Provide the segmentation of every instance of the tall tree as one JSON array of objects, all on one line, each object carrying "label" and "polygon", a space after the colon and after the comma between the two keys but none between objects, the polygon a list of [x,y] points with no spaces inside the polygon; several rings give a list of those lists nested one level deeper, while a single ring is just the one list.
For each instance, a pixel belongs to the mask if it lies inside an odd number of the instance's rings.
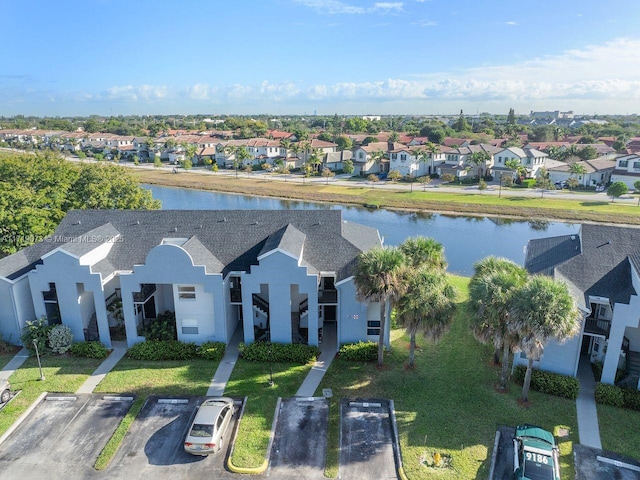
[{"label": "tall tree", "polygon": [[551,340],[563,342],[579,333],[581,325],[581,315],[571,294],[566,284],[545,276],[533,276],[521,287],[514,292],[510,312],[511,320],[510,329],[521,338],[517,348],[527,356],[527,366],[522,393],[522,402],[528,401],[533,362],[540,359],[544,346]]},{"label": "tall tree", "polygon": [[430,340],[437,340],[443,336],[450,326],[455,308],[455,291],[444,272],[440,270],[431,270],[427,267],[423,267],[417,270],[413,269],[405,269],[406,292],[398,300],[396,310],[396,320],[405,327],[410,336],[409,367],[414,368],[416,341],[416,333],[420,332]]},{"label": "tall tree", "polygon": [[475,165],[476,172],[475,172],[478,177],[482,176],[486,171],[487,164],[491,159],[491,155],[487,152],[483,150],[478,150],[480,151],[473,152],[468,158],[471,164]]},{"label": "tall tree", "polygon": [[354,280],[358,297],[369,302],[380,302],[380,331],[378,345],[378,365],[382,367],[384,360],[385,333],[392,304],[405,292],[405,286],[403,280],[404,255],[400,249],[393,247],[379,247],[359,254],[354,271]]},{"label": "tall tree", "polygon": [[620,197],[628,192],[628,187],[624,182],[620,181],[616,181],[609,186],[607,190],[607,195],[611,197],[612,204],[615,199]]},{"label": "tall tree", "polygon": [[502,366],[498,385],[501,390],[506,389],[509,367],[510,352],[518,345],[518,335],[509,328],[509,309],[511,305],[511,298],[515,290],[524,284],[528,276],[526,270],[522,267],[509,260],[490,256],[481,260],[474,265],[474,274],[469,285],[470,304],[473,312],[471,326],[475,337],[483,343],[491,343],[497,352],[502,351]]},{"label": "tall tree", "polygon": [[516,121],[514,109],[510,107],[509,112],[507,118],[507,124],[515,125]]},{"label": "tall tree", "polygon": [[407,238],[399,247],[406,259],[406,263],[412,268],[426,267],[432,270],[444,271],[447,267],[447,262],[445,257],[443,245],[432,238],[419,236]]}]

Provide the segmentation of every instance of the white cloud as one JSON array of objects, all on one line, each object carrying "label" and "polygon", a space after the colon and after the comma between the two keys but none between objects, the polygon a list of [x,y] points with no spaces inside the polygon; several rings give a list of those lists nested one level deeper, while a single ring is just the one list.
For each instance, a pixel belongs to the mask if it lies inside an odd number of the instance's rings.
[{"label": "white cloud", "polygon": [[107,89],[105,93],[99,96],[100,98],[108,100],[129,101],[140,101],[159,100],[165,98],[168,93],[168,87],[164,86],[156,86],[143,84],[138,86],[127,85],[125,86],[114,86]]},{"label": "white cloud", "polygon": [[294,3],[314,9],[318,12],[331,15],[344,14],[360,14],[381,12],[386,13],[403,11],[403,2],[376,2],[368,7],[355,6],[338,0],[294,0]]},{"label": "white cloud", "polygon": [[506,21],[505,24],[511,26],[515,26],[519,25],[519,23],[515,21]]},{"label": "white cloud", "polygon": [[191,111],[205,111],[208,105],[227,112],[298,111],[324,105],[336,111],[373,111],[377,105],[384,112],[400,113],[434,109],[485,108],[489,111],[505,111],[511,106],[527,109],[563,108],[586,112],[627,113],[631,111],[640,112],[640,63],[636,60],[640,48],[640,38],[621,38],[610,42],[509,64],[466,68],[455,72],[429,71],[377,80],[358,82],[348,81],[349,73],[333,82],[306,83],[286,81],[274,82],[267,79],[260,82],[217,85],[198,83],[189,86],[171,87],[160,85],[115,85],[104,91],[81,91],[56,93],[46,90],[5,89],[0,91],[0,98],[5,104],[22,105],[26,101],[72,102],[89,110],[94,106],[118,102],[146,112],[169,105]]}]

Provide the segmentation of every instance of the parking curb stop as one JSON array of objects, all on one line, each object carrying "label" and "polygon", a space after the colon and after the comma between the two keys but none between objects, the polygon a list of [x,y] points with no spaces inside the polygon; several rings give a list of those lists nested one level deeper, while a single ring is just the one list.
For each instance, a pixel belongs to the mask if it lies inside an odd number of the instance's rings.
[{"label": "parking curb stop", "polygon": [[239,467],[235,466],[232,462],[232,456],[228,456],[227,466],[231,472],[241,474],[251,474],[255,475],[264,473],[267,469],[269,461],[265,459],[262,465],[258,467]]}]

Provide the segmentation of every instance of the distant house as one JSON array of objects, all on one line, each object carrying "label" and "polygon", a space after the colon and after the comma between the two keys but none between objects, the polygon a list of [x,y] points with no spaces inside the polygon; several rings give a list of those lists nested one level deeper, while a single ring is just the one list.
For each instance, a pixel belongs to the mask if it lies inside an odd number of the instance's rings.
[{"label": "distant house", "polygon": [[325,153],[323,156],[323,161],[322,168],[327,168],[332,171],[342,170],[346,160],[351,160],[353,155],[351,151],[347,150],[333,152]]},{"label": "distant house", "polygon": [[[494,157],[496,153],[501,151],[502,149],[489,144],[484,144],[472,145],[468,145],[444,150],[444,161],[438,168],[439,175],[448,174],[452,174],[457,178],[461,178],[469,176],[483,176],[491,173],[494,163]],[[483,152],[489,155],[488,161],[484,164],[477,165],[472,162],[471,158],[475,152]]]},{"label": "distant house", "polygon": [[494,156],[494,163],[495,169],[504,171],[509,169],[506,164],[510,160],[516,160],[527,170],[527,177],[533,178],[537,177],[540,168],[545,167],[545,161],[549,156],[545,153],[528,146],[522,148],[518,147],[510,147],[499,150]]},{"label": "distant house", "polygon": [[[640,367],[640,275],[640,228],[583,224],[578,234],[530,240],[526,250],[525,268],[531,273],[547,275],[567,283],[584,317],[580,333],[563,344],[552,342],[545,346],[543,355],[533,363],[541,369],[576,376],[579,361],[603,362],[602,383],[613,384],[618,370],[623,371],[624,383],[639,389]],[[526,359],[523,354],[516,354],[514,364],[526,364]]]},{"label": "distant house", "polygon": [[576,175],[571,173],[569,164],[563,163],[557,166],[548,169],[549,177],[553,183],[566,181],[571,177],[575,177],[581,186],[589,187],[593,187],[597,185],[605,185],[609,183],[616,164],[614,157],[610,155],[606,155],[595,159],[585,161],[575,162],[585,168],[585,173]]},{"label": "distant house", "polygon": [[[403,144],[391,142],[373,142],[366,145],[355,148],[353,153],[354,167],[354,175],[365,175],[380,173],[389,171],[389,152],[407,147]],[[380,162],[376,163],[374,153],[381,152],[385,155]]]},{"label": "distant house", "polygon": [[75,341],[99,340],[109,348],[121,322],[113,313],[115,304],[121,305],[126,342],[130,346],[145,339],[145,328],[166,311],[174,317],[178,340],[200,343],[208,341],[228,342],[238,326],[242,329],[245,343],[267,338],[278,343],[306,343],[317,346],[328,329],[335,331],[339,344],[365,340],[377,341],[381,323],[379,304],[362,302],[357,299],[353,275],[354,264],[359,253],[382,245],[377,229],[342,220],[340,210],[196,211],[107,211],[69,211],[52,237],[0,260],[0,334],[9,343],[19,343],[21,331],[27,321],[46,316],[50,323],[61,323],[70,327]]},{"label": "distant house", "polygon": [[611,181],[614,182],[620,181],[626,184],[629,189],[635,189],[634,184],[636,181],[640,180],[640,155],[631,154],[629,155],[620,155],[615,158],[615,168],[611,175]]}]

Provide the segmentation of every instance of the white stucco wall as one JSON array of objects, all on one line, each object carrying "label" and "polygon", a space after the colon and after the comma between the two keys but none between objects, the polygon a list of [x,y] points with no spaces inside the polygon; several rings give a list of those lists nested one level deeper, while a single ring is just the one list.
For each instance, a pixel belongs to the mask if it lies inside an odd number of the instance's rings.
[{"label": "white stucco wall", "polygon": [[307,268],[298,265],[298,260],[280,251],[274,251],[268,255],[261,257],[259,265],[252,266],[249,274],[242,274],[242,294],[244,317],[244,336],[245,342],[250,343],[254,341],[253,323],[253,315],[247,317],[246,312],[253,312],[252,303],[252,293],[259,293],[262,285],[268,285],[268,298],[270,313],[271,341],[278,343],[291,343],[292,338],[291,323],[292,300],[291,295],[291,284],[297,284],[299,295],[308,295],[309,320],[309,345],[318,345],[318,324],[317,275],[308,273]]},{"label": "white stucco wall", "polygon": [[[544,352],[539,361],[534,361],[534,367],[543,370],[571,376],[576,376],[581,344],[581,333],[562,344],[552,340],[545,345]],[[527,366],[527,359],[522,357],[520,352],[514,353],[514,366],[521,365]]]},{"label": "white stucco wall", "polygon": [[[29,282],[32,301],[36,318],[46,315],[45,304],[43,298],[43,292],[49,291],[49,283],[55,283],[62,323],[70,327],[74,336],[74,342],[84,341],[84,332],[85,324],[83,318],[91,307],[91,300],[93,300],[97,320],[100,339],[107,347],[111,346],[105,300],[100,273],[92,273],[89,265],[81,265],[78,259],[60,250],[45,257],[42,264],[36,266],[35,270],[29,273]],[[81,282],[87,295],[79,295],[77,284]],[[91,292],[93,299],[87,294]]]},{"label": "white stucco wall", "polygon": [[[613,316],[602,376],[601,383],[613,384],[615,381],[615,376],[620,358],[620,353],[625,333],[630,333],[630,330],[640,328],[640,297],[634,295],[630,297],[630,304],[624,304],[616,303],[614,306]],[[636,351],[640,351],[640,345],[637,344],[635,335],[631,335],[634,339],[635,348],[630,344],[630,349]]]},{"label": "white stucco wall", "polygon": [[[144,336],[138,336],[132,293],[140,291],[142,284],[164,285],[157,290],[158,301],[164,309],[176,308],[176,326],[181,339],[181,320],[195,314],[198,318],[199,334],[188,334],[184,339],[198,344],[207,341],[227,341],[224,313],[224,291],[221,274],[206,274],[204,266],[195,266],[189,254],[179,246],[168,244],[155,246],[148,254],[143,265],[136,265],[131,273],[121,275],[120,280],[128,346],[144,340]],[[173,285],[197,285],[200,289],[201,295],[196,297],[195,304],[182,308],[174,297]]]},{"label": "white stucco wall", "polygon": [[[364,340],[378,341],[378,336],[367,336],[367,318],[369,310],[374,319],[380,320],[380,305],[377,303],[372,303],[370,309],[366,302],[361,302],[357,301],[356,292],[356,288],[352,277],[336,284],[339,302],[337,314],[338,328],[338,347],[343,344],[352,343]],[[389,339],[390,325],[388,321],[385,328],[386,334],[385,338],[387,347],[390,345]]]}]

